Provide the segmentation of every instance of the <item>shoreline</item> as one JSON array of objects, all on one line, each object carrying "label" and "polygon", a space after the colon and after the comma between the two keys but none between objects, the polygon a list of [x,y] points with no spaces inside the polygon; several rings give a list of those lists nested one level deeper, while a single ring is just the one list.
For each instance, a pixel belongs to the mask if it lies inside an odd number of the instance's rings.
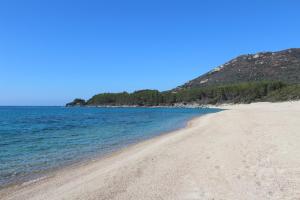
[{"label": "shoreline", "polygon": [[189,120],[184,128],[163,134],[137,143],[104,157],[79,166],[73,166],[59,170],[52,176],[24,186],[16,186],[0,190],[0,199],[73,199],[151,199],[155,198],[170,199],[209,199],[213,198],[234,199],[291,199],[300,195],[300,149],[299,145],[300,139],[299,115],[300,107],[300,101],[296,102],[272,103],[258,103],[242,105],[227,105],[220,107],[227,110],[220,112],[206,114]]},{"label": "shoreline", "polygon": [[[1,191],[6,190],[12,188],[17,188],[30,185],[35,183],[52,177],[57,175],[61,171],[67,171],[79,167],[87,165],[93,162],[99,162],[104,159],[117,155],[137,145],[142,145],[149,140],[157,139],[165,135],[168,135],[186,128],[189,126],[190,122],[197,118],[210,114],[222,111],[219,107],[215,109],[220,109],[220,111],[209,113],[201,114],[198,116],[191,117],[190,119],[183,121],[183,125],[177,128],[167,131],[160,132],[159,134],[146,138],[140,138],[117,149],[112,149],[109,151],[95,154],[92,156],[65,164],[57,167],[29,175],[13,182],[0,187],[0,198],[1,196]],[[134,108],[132,107],[123,107],[126,108]],[[111,107],[114,108],[120,108],[118,107]],[[167,107],[170,108],[176,108],[174,107]],[[152,108],[150,107],[144,107],[147,108]]]},{"label": "shoreline", "polygon": [[50,170],[44,172],[39,176],[38,174],[36,178],[30,179],[30,178],[26,181],[19,181],[21,182],[16,181],[16,183],[9,184],[3,187],[0,187],[0,197],[1,199],[3,194],[7,193],[25,188],[29,187],[36,184],[46,181],[54,177],[67,172],[71,170],[75,170],[81,167],[88,167],[88,165],[98,162],[101,162],[107,159],[113,159],[114,157],[127,152],[136,148],[139,148],[145,145],[150,145],[154,142],[160,139],[169,135],[174,134],[192,126],[193,121],[197,120],[197,119],[207,115],[213,114],[218,112],[213,112],[215,113],[210,113],[202,114],[199,116],[195,116],[188,120],[184,122],[184,126],[174,130],[163,132],[158,135],[146,139],[142,139],[133,143],[127,145],[116,150],[112,150],[111,152],[104,153],[91,158],[86,158],[88,159],[78,161],[64,166],[60,166]]},{"label": "shoreline", "polygon": [[71,108],[193,108],[191,109],[200,108],[210,108],[211,104],[202,104],[204,105],[196,104],[177,104],[175,105],[166,105],[148,106],[130,105],[83,105],[77,106],[79,105],[71,106],[64,106],[62,107]]}]

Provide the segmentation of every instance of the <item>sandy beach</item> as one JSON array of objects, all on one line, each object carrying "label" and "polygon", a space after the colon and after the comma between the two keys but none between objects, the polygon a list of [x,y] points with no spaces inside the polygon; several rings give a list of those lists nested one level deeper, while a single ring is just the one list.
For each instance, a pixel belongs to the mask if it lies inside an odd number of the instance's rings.
[{"label": "sandy beach", "polygon": [[63,200],[80,199],[84,200],[95,199],[116,199],[120,200],[137,199],[166,199],[175,200],[212,199],[216,200],[225,199],[239,200],[276,199],[300,200],[300,101],[297,102],[271,103],[255,103],[247,105],[229,105],[220,107],[227,109],[221,112],[210,114],[193,119],[186,128],[148,140],[132,146],[101,159],[85,164],[65,168],[54,172],[51,176],[38,181],[10,187],[0,191],[0,200]]}]

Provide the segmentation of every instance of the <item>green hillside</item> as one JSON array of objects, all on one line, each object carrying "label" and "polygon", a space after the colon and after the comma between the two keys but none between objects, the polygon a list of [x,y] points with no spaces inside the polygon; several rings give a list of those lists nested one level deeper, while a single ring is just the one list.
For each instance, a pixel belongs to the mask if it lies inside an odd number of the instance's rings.
[{"label": "green hillside", "polygon": [[[300,99],[300,85],[290,85],[274,81],[263,81],[259,82],[252,82],[233,84],[222,86],[212,86],[204,88],[193,88],[183,89],[179,91],[172,91],[160,92],[156,90],[144,90],[131,93],[124,92],[120,93],[107,93],[99,94],[94,96],[86,102],[81,101],[81,105],[100,106],[173,106],[177,104],[197,104],[201,105],[210,104],[233,103],[248,103],[262,101],[284,101]],[[67,106],[79,105],[80,104],[71,103]]]},{"label": "green hillside", "polygon": [[266,52],[254,54],[243,55],[238,57],[187,83],[172,90],[161,92],[157,90],[142,90],[131,93],[124,92],[120,93],[105,93],[97,94],[87,101],[80,99],[76,99],[72,102],[68,103],[67,106],[159,106],[168,106],[190,104],[204,105],[209,104],[232,103],[247,103],[261,101],[284,101],[300,99],[300,49],[293,48],[277,52]]},{"label": "green hillside", "polygon": [[246,82],[261,81],[281,81],[288,84],[300,84],[300,48],[294,48],[276,52],[262,52],[254,54],[241,55],[231,60],[196,78],[188,82],[183,85],[176,88],[175,90],[179,90],[183,88],[189,88],[202,87],[224,85],[240,83]]}]

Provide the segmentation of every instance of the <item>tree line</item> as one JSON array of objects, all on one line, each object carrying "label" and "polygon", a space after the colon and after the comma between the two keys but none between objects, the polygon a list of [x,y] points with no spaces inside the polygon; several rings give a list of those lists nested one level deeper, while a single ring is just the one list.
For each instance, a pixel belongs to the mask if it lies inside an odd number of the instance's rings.
[{"label": "tree line", "polygon": [[300,99],[300,85],[289,85],[279,81],[261,81],[259,82],[250,82],[220,86],[215,86],[199,88],[186,88],[161,92],[157,90],[141,90],[130,93],[126,92],[114,93],[105,93],[97,94],[87,101],[81,99],[77,99],[66,105],[69,106],[83,105],[98,106],[172,106],[176,104],[186,104],[195,103],[201,105],[209,104],[232,103],[249,103],[257,101],[278,101]]}]

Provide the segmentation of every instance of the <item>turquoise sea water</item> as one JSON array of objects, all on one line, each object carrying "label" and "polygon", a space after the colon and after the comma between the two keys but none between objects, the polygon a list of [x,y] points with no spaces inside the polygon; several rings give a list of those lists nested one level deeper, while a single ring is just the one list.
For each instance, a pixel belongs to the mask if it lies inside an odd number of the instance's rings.
[{"label": "turquoise sea water", "polygon": [[28,180],[31,178],[41,175],[48,170],[54,169],[59,167],[106,154],[119,149],[128,145],[184,126],[187,121],[193,117],[204,114],[219,111],[214,109],[195,109],[173,108],[84,108],[46,107],[0,107],[0,188],[7,185]]}]

